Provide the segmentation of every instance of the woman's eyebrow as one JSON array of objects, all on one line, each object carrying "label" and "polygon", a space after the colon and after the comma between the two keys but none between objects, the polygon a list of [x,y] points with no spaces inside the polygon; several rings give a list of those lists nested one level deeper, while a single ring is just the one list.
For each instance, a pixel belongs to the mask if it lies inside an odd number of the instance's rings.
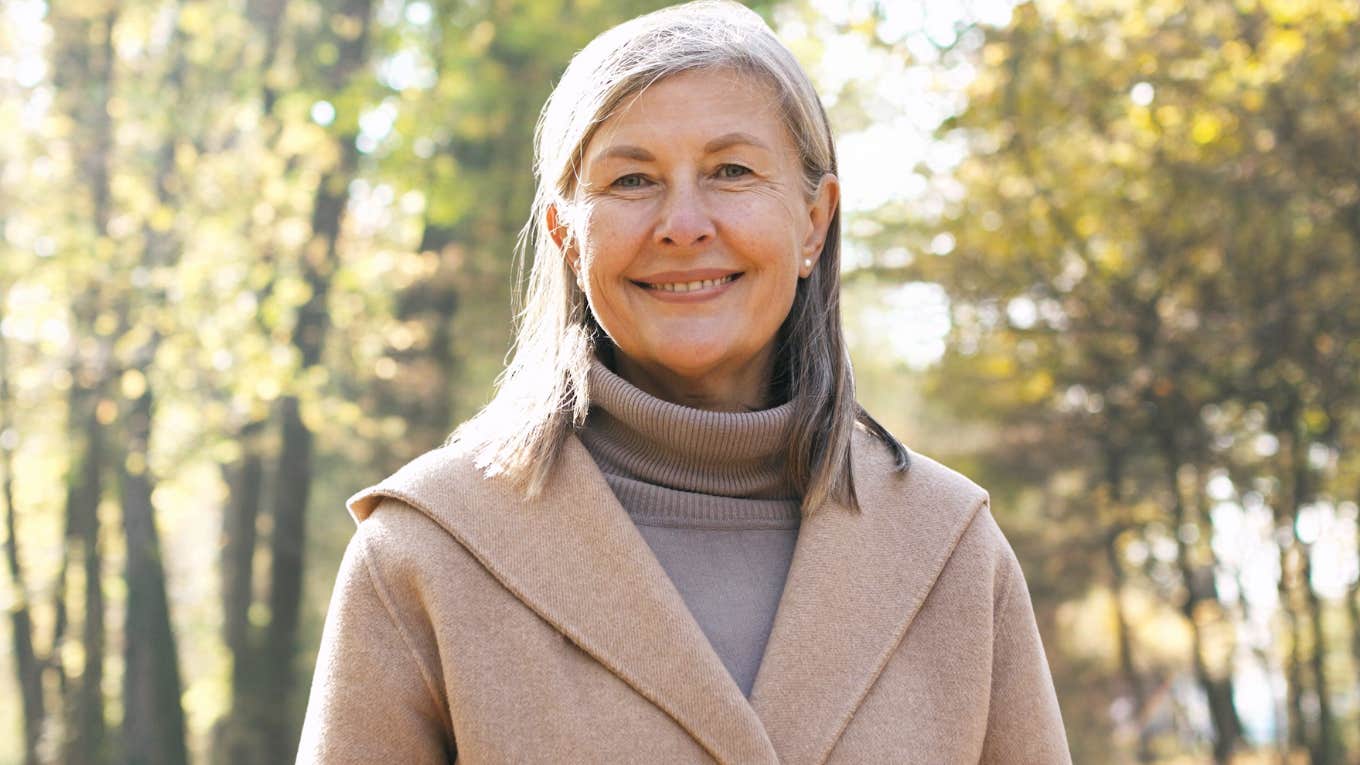
[{"label": "woman's eyebrow", "polygon": [[703,146],[704,153],[714,153],[731,147],[735,145],[749,145],[768,151],[772,150],[768,145],[753,135],[743,132],[731,132],[713,139]]},{"label": "woman's eyebrow", "polygon": [[[712,154],[737,145],[748,145],[768,151],[772,151],[767,144],[752,134],[738,131],[729,133],[716,137],[704,145],[703,150],[704,154]],[[627,159],[645,162],[655,162],[655,156],[645,149],[632,145],[617,145],[605,149],[595,155],[592,162],[600,162],[607,159]]]},{"label": "woman's eyebrow", "polygon": [[629,145],[611,146],[594,156],[594,162],[599,162],[606,159],[615,158],[629,159],[646,162],[654,161],[655,157],[651,153],[640,147]]}]

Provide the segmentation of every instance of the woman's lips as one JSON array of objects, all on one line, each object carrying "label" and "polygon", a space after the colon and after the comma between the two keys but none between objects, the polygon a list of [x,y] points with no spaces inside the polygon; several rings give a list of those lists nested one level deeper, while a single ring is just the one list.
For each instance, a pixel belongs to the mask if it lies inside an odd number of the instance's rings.
[{"label": "woman's lips", "polygon": [[643,286],[649,289],[678,293],[687,293],[710,288],[724,284],[736,279],[739,274],[734,274],[724,277],[709,279],[686,281],[676,281],[656,283],[642,282]]},{"label": "woman's lips", "polygon": [[709,299],[726,291],[736,280],[742,276],[741,272],[676,272],[654,275],[645,280],[635,280],[634,284],[646,291],[649,295],[668,302],[692,302]]}]

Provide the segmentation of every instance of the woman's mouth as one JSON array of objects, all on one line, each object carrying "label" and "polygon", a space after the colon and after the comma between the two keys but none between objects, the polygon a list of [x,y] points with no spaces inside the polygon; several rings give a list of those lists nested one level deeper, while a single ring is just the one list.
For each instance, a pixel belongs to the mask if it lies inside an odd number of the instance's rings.
[{"label": "woman's mouth", "polygon": [[688,281],[672,281],[652,283],[644,282],[634,282],[638,285],[650,290],[683,294],[709,289],[732,282],[741,276],[741,273],[734,273],[723,277]]}]

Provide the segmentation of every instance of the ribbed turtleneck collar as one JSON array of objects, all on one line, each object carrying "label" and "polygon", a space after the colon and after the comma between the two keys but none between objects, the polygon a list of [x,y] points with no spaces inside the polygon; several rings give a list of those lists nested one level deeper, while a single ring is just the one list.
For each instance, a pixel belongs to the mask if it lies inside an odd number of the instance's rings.
[{"label": "ribbed turtleneck collar", "polygon": [[668,402],[646,393],[614,373],[602,362],[595,359],[589,374],[590,415],[580,437],[604,473],[668,489],[714,496],[757,499],[798,500],[798,495],[785,476],[785,448],[792,415],[792,403],[752,412],[718,412],[697,409]]}]

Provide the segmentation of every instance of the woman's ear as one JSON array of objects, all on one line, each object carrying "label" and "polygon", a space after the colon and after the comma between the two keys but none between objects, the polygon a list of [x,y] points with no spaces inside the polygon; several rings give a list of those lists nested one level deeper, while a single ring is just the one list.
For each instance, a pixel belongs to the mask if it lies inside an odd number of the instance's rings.
[{"label": "woman's ear", "polygon": [[578,254],[568,228],[561,216],[557,203],[551,203],[546,209],[544,222],[551,237],[574,271],[578,269],[579,252]]},{"label": "woman's ear", "polygon": [[585,285],[580,266],[580,252],[576,245],[576,240],[566,223],[562,219],[558,205],[554,203],[548,206],[545,212],[545,224],[551,236],[567,263],[574,273],[578,288],[585,292]]},{"label": "woman's ear", "polygon": [[839,183],[835,174],[827,173],[822,178],[814,195],[809,203],[809,218],[810,226],[802,244],[800,275],[806,277],[811,274],[822,252],[831,222],[839,205]]}]

